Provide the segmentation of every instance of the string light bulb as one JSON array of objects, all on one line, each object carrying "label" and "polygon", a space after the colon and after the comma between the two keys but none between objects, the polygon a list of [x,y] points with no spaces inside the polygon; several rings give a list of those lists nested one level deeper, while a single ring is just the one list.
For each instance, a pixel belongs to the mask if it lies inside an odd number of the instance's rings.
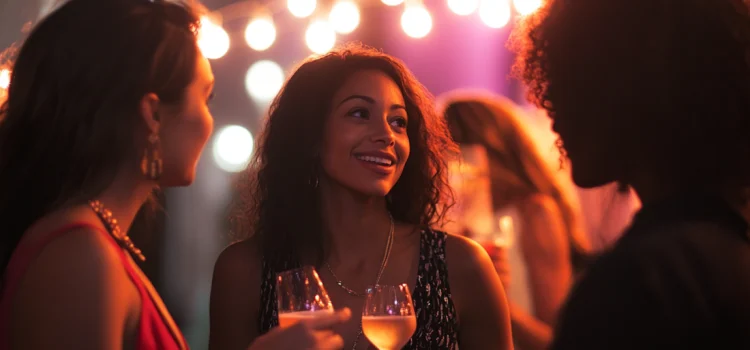
[{"label": "string light bulb", "polygon": [[388,6],[397,6],[403,3],[405,1],[403,0],[381,0],[382,3]]},{"label": "string light bulb", "polygon": [[511,15],[510,3],[506,0],[481,0],[479,6],[479,16],[483,23],[489,27],[497,29],[503,27],[509,23]]},{"label": "string light bulb", "polygon": [[228,52],[230,45],[230,39],[226,31],[221,26],[214,23],[207,17],[203,17],[200,21],[200,29],[198,35],[197,42],[200,49],[204,56],[209,59],[218,59],[224,56]]},{"label": "string light bulb", "polygon": [[265,17],[261,17],[253,20],[247,26],[244,34],[246,41],[251,48],[257,51],[264,51],[272,46],[276,39],[276,29],[272,19]]},{"label": "string light bulb", "polygon": [[423,38],[432,30],[432,17],[425,7],[420,5],[413,5],[411,6],[407,6],[401,17],[401,25],[405,33],[412,38]]},{"label": "string light bulb", "polygon": [[542,0],[513,0],[513,5],[515,9],[520,15],[524,16],[532,14],[542,6],[543,2]]},{"label": "string light bulb", "polygon": [[323,20],[313,20],[307,28],[305,35],[306,44],[311,51],[317,54],[323,54],[331,50],[335,44],[336,40],[336,34],[328,22]]},{"label": "string light bulb", "polygon": [[354,31],[358,26],[360,22],[360,11],[356,4],[350,0],[340,0],[334,4],[329,15],[329,22],[335,31],[342,34],[348,34]]},{"label": "string light bulb", "polygon": [[287,0],[287,7],[292,15],[299,18],[304,18],[308,17],[313,14],[317,6],[316,0]]},{"label": "string light bulb", "polygon": [[447,3],[450,10],[454,13],[460,16],[464,16],[469,15],[477,10],[479,4],[479,0],[448,0]]}]

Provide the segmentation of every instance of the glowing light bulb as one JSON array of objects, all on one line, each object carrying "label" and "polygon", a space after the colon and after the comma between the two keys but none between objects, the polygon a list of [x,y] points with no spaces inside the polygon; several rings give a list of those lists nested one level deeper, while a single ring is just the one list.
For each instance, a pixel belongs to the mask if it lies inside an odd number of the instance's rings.
[{"label": "glowing light bulb", "polygon": [[479,15],[481,20],[490,28],[502,28],[510,21],[511,13],[510,5],[508,0],[481,0],[479,7]]},{"label": "glowing light bulb", "polygon": [[410,6],[406,8],[401,17],[401,25],[405,33],[409,36],[415,38],[421,38],[426,36],[432,29],[432,18],[427,9],[422,6]]},{"label": "glowing light bulb", "polygon": [[320,20],[316,20],[311,23],[306,31],[305,38],[308,48],[315,53],[319,54],[323,54],[331,50],[335,44],[336,40],[336,34],[328,22]]},{"label": "glowing light bulb", "polygon": [[252,154],[254,146],[254,139],[250,131],[243,127],[238,125],[230,125],[223,128],[217,133],[214,141],[213,150],[214,159],[219,167],[224,170],[230,172],[237,172],[246,168]]},{"label": "glowing light bulb", "polygon": [[268,18],[258,18],[251,21],[246,28],[244,35],[246,41],[251,48],[257,51],[263,51],[272,46],[276,38],[276,29],[272,20]]},{"label": "glowing light bulb", "polygon": [[519,14],[523,16],[531,14],[537,10],[542,6],[543,2],[542,0],[513,0],[513,5],[515,9]]},{"label": "glowing light bulb", "polygon": [[381,0],[383,4],[387,5],[388,6],[396,6],[401,4],[405,1],[403,0]]},{"label": "glowing light bulb", "polygon": [[0,70],[0,89],[6,90],[9,88],[11,77],[11,72],[9,69],[5,68]]},{"label": "glowing light bulb", "polygon": [[287,7],[292,15],[296,17],[303,18],[310,16],[315,10],[317,6],[316,0],[287,0]]},{"label": "glowing light bulb", "polygon": [[198,45],[205,57],[211,59],[218,59],[224,56],[228,52],[230,45],[230,39],[226,31],[220,26],[212,22],[206,17],[201,18],[201,27],[197,38]]},{"label": "glowing light bulb", "polygon": [[271,101],[279,91],[283,85],[285,77],[282,68],[275,62],[267,60],[262,60],[255,63],[249,68],[245,78],[245,86],[248,93],[253,100],[260,103],[265,103]]},{"label": "glowing light bulb", "polygon": [[479,4],[479,0],[448,0],[448,6],[450,10],[456,14],[461,16],[465,16],[470,14],[477,10]]},{"label": "glowing light bulb", "polygon": [[335,31],[342,34],[348,34],[355,30],[359,24],[360,20],[360,12],[358,7],[353,1],[347,0],[343,0],[335,3],[329,15],[329,22]]}]

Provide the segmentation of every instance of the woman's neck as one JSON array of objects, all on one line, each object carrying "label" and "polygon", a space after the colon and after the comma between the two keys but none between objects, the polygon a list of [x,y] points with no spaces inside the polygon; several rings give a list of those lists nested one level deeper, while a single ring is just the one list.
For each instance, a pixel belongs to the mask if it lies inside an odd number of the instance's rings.
[{"label": "woman's neck", "polygon": [[101,193],[98,197],[93,199],[98,200],[103,204],[105,208],[111,211],[116,219],[122,232],[128,232],[137,213],[150,196],[156,185],[153,181],[145,179],[142,174],[131,171],[121,171],[115,178],[111,185]]},{"label": "woman's neck", "polygon": [[326,181],[321,181],[319,189],[320,193],[322,221],[326,239],[331,250],[328,255],[329,262],[333,265],[344,264],[348,265],[371,260],[376,256],[381,256],[390,231],[391,224],[384,197],[374,197],[364,196],[342,186]]}]

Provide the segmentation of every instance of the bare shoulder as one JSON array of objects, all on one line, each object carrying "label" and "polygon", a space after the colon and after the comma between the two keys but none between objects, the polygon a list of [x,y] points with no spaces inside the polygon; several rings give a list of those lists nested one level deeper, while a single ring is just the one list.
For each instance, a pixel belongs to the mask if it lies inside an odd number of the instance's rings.
[{"label": "bare shoulder", "polygon": [[44,246],[28,267],[21,284],[18,295],[28,296],[28,292],[38,291],[47,294],[51,285],[55,285],[56,293],[62,292],[67,287],[73,288],[75,295],[85,295],[89,293],[99,293],[103,288],[113,285],[132,284],[124,266],[117,246],[113,245],[105,232],[90,228],[85,227],[74,229],[51,241]]},{"label": "bare shoulder", "polygon": [[229,277],[237,278],[237,282],[251,281],[253,276],[260,277],[262,265],[262,258],[258,240],[254,238],[249,239],[237,242],[231,244],[222,251],[216,261],[214,273],[214,278]]},{"label": "bare shoulder", "polygon": [[449,263],[449,270],[455,270],[459,273],[478,268],[483,264],[487,263],[492,268],[492,263],[489,256],[482,246],[475,241],[467,237],[453,234],[446,234],[446,258]]},{"label": "bare shoulder", "polygon": [[465,303],[461,300],[470,297],[473,293],[472,289],[479,284],[490,285],[494,285],[494,280],[498,278],[493,264],[488,254],[480,244],[466,237],[452,234],[447,234],[446,241],[446,260],[450,286],[458,306]]},{"label": "bare shoulder", "polygon": [[210,300],[210,326],[209,349],[244,349],[259,335],[257,321],[260,310],[260,298],[262,278],[262,257],[258,240],[252,238],[247,240],[234,243],[224,249],[217,259],[214,269]]},{"label": "bare shoulder", "polygon": [[448,234],[446,238],[446,261],[448,268],[448,277],[450,285],[452,298],[457,312],[460,326],[459,339],[462,349],[510,349],[510,321],[508,307],[503,288],[494,266],[488,254],[481,245],[466,237]]},{"label": "bare shoulder", "polygon": [[[65,233],[49,242],[33,259],[25,272],[21,283],[16,291],[13,305],[12,322],[17,338],[13,341],[32,347],[48,345],[43,341],[51,341],[57,337],[63,337],[59,341],[72,347],[86,347],[96,344],[108,348],[123,341],[123,331],[134,313],[140,309],[140,300],[136,289],[125,269],[117,246],[112,244],[105,232],[90,228],[78,228]],[[34,334],[47,334],[45,338],[34,337]],[[84,337],[86,331],[97,336]],[[75,339],[79,339],[77,343],[68,343]]]}]

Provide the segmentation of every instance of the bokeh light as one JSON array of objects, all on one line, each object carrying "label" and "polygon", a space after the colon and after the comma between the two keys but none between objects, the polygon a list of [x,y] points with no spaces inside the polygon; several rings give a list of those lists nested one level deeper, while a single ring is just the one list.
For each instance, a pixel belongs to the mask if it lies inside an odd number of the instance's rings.
[{"label": "bokeh light", "polygon": [[319,20],[313,20],[307,28],[305,35],[306,44],[311,51],[318,54],[323,54],[329,51],[334,47],[336,40],[336,33],[327,21]]},{"label": "bokeh light", "polygon": [[511,14],[510,3],[506,0],[481,0],[479,6],[479,16],[483,23],[491,28],[502,28],[510,22]]},{"label": "bokeh light", "polygon": [[201,18],[201,27],[197,38],[198,45],[205,57],[211,59],[218,59],[224,56],[228,52],[230,45],[230,39],[226,31],[220,26],[214,23],[206,17]]},{"label": "bokeh light", "polygon": [[426,36],[432,29],[432,17],[424,6],[408,6],[404,11],[401,17],[401,25],[405,33],[412,38],[421,38]]},{"label": "bokeh light", "polygon": [[262,60],[255,63],[249,68],[245,78],[245,86],[248,93],[253,100],[262,104],[271,101],[279,91],[283,85],[285,78],[283,69],[275,62],[268,60]]},{"label": "bokeh light", "polygon": [[479,0],[448,0],[447,4],[450,10],[454,13],[461,16],[465,16],[470,14],[476,11],[479,5]]},{"label": "bokeh light", "polygon": [[251,48],[257,51],[264,51],[272,46],[276,38],[276,29],[272,19],[264,17],[258,18],[251,21],[246,28],[244,35],[246,41]]},{"label": "bokeh light", "polygon": [[316,0],[287,0],[287,7],[292,15],[299,18],[304,18],[310,16],[315,10],[317,6]]},{"label": "bokeh light", "polygon": [[329,22],[332,28],[337,32],[343,34],[347,34],[352,32],[356,29],[360,22],[360,12],[358,7],[353,1],[347,0],[342,0],[336,2],[333,6],[329,15]]},{"label": "bokeh light", "polygon": [[6,68],[2,68],[4,69],[0,69],[0,89],[6,90],[9,88],[11,77],[11,73],[10,69]]},{"label": "bokeh light", "polygon": [[519,14],[523,16],[528,15],[533,13],[541,7],[543,3],[543,0],[513,0],[513,5],[515,9]]},{"label": "bokeh light", "polygon": [[387,5],[388,6],[396,6],[401,4],[405,1],[403,0],[381,0],[383,4]]},{"label": "bokeh light", "polygon": [[221,129],[215,136],[213,147],[213,153],[214,159],[218,166],[222,169],[229,172],[236,172],[244,170],[247,166],[252,155],[254,146],[254,139],[250,131],[243,127],[238,125],[229,125]]}]

